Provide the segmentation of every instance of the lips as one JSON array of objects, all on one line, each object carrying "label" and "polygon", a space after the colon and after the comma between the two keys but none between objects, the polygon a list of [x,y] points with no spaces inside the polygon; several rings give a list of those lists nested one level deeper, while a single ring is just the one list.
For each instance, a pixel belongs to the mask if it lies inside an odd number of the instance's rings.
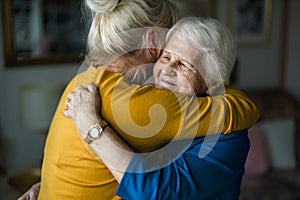
[{"label": "lips", "polygon": [[164,79],[160,79],[160,80],[159,84],[158,84],[160,88],[169,90],[173,91],[175,89],[176,85],[173,80],[171,80],[163,78]]},{"label": "lips", "polygon": [[175,86],[175,84],[173,80],[163,79],[162,78],[162,82],[163,82],[169,85]]}]

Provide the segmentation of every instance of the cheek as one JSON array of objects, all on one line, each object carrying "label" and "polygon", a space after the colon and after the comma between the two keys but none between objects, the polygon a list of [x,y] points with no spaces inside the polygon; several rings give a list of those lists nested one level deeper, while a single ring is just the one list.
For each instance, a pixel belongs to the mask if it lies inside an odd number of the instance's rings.
[{"label": "cheek", "polygon": [[205,95],[206,89],[207,89],[206,84],[202,77],[199,74],[198,76],[194,76],[193,79],[192,83],[193,87],[194,90],[197,96],[201,96]]},{"label": "cheek", "polygon": [[162,65],[158,63],[156,63],[153,68],[153,73],[154,79],[158,79],[160,73],[162,68]]},{"label": "cheek", "polygon": [[193,74],[185,73],[186,74],[182,74],[182,80],[184,83],[186,90],[190,91],[192,93],[198,95],[196,96],[200,95],[199,93],[199,91],[200,93],[199,88],[202,88],[201,84],[202,84],[200,80]]},{"label": "cheek", "polygon": [[182,74],[181,75],[184,82],[185,80],[186,84],[184,85],[189,85],[189,86],[193,85],[194,79],[193,81],[193,76],[188,73],[184,73]]}]

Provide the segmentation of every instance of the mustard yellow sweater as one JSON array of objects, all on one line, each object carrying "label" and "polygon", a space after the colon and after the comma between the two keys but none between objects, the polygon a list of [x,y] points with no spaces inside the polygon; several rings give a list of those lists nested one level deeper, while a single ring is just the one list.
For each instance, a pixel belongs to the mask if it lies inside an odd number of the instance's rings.
[{"label": "mustard yellow sweater", "polygon": [[118,184],[104,164],[95,156],[89,146],[83,142],[72,121],[62,115],[68,93],[74,90],[76,86],[81,85],[86,87],[88,82],[93,82],[98,85],[102,99],[102,105],[101,114],[106,120],[135,151],[142,152],[152,151],[175,139],[204,136],[208,134],[219,133],[225,133],[249,128],[255,123],[259,116],[259,112],[254,104],[242,92],[232,89],[226,89],[226,95],[199,98],[182,95],[163,90],[156,89],[151,86],[141,87],[137,85],[130,86],[124,81],[122,76],[100,68],[89,67],[86,71],[76,76],[68,85],[63,93],[49,131],[44,152],[44,158],[42,170],[41,188],[38,199],[49,199],[53,200],[60,199],[66,200],[119,199],[114,194]]}]

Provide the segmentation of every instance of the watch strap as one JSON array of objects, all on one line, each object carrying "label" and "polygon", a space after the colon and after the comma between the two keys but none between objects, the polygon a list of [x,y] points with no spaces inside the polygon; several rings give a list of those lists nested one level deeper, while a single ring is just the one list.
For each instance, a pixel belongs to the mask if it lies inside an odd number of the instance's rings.
[{"label": "watch strap", "polygon": [[102,129],[103,129],[108,125],[106,121],[104,120],[100,120],[98,124],[99,124]]},{"label": "watch strap", "polygon": [[[96,140],[100,138],[103,133],[104,129],[107,125],[107,122],[103,120],[100,120],[99,122],[94,125],[90,127],[84,140],[85,140],[85,142],[89,144]],[[98,136],[96,137],[92,137],[90,134],[90,132],[92,129],[96,129],[98,132]]]}]

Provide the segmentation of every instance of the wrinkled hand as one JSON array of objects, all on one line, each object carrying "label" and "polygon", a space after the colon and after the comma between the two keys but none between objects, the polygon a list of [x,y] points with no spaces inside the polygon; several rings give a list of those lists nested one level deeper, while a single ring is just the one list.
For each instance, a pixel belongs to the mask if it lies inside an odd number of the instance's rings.
[{"label": "wrinkled hand", "polygon": [[89,83],[87,88],[80,86],[76,87],[74,92],[70,92],[67,96],[66,104],[67,108],[63,111],[65,116],[72,119],[78,130],[81,134],[83,138],[85,135],[90,127],[99,121],[100,117],[100,96],[98,92],[97,87],[94,83]]},{"label": "wrinkled hand", "polygon": [[29,190],[20,197],[19,196],[18,200],[37,200],[40,188],[40,182],[37,182],[39,183],[34,184]]}]

